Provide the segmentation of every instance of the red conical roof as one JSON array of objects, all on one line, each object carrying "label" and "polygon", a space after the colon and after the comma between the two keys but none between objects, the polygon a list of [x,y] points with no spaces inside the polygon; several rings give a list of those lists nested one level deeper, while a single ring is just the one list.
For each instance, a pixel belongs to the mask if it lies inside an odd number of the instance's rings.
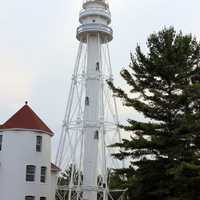
[{"label": "red conical roof", "polygon": [[0,129],[29,129],[34,130],[41,131],[50,135],[53,136],[53,133],[47,126],[37,115],[26,103],[26,104],[7,121],[2,125],[1,124]]},{"label": "red conical roof", "polygon": [[51,163],[51,171],[53,172],[57,172],[62,170],[54,164],[52,163]]}]

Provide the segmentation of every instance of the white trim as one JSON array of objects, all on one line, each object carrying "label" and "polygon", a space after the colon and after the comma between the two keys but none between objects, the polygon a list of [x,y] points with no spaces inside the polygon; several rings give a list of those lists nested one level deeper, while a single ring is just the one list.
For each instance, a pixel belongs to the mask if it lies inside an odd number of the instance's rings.
[{"label": "white trim", "polygon": [[0,129],[0,132],[9,131],[30,131],[34,133],[39,133],[37,132],[41,133],[45,133],[49,135],[49,136],[53,136],[54,135],[53,131],[52,133],[45,131],[37,129],[32,129],[18,128],[10,128],[6,129]]}]

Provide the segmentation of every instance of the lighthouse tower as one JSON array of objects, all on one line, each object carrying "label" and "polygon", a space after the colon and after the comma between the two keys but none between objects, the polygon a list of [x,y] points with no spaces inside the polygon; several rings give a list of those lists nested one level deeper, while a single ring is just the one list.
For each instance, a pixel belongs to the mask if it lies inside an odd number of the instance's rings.
[{"label": "lighthouse tower", "polygon": [[[108,26],[111,21],[110,13],[108,9],[108,6],[104,0],[97,0],[95,1],[86,1],[83,5],[83,10],[80,15],[79,19],[82,25],[78,28],[77,33],[77,37],[79,41],[87,42],[88,53],[87,58],[87,64],[86,75],[87,75],[85,87],[86,87],[86,98],[84,116],[84,144],[85,148],[84,152],[83,171],[84,177],[83,182],[83,186],[97,186],[97,169],[98,147],[100,127],[100,102],[101,80],[100,78],[101,74],[100,68],[101,64],[101,52],[100,48],[103,43],[107,43],[112,40],[112,29]],[[94,200],[98,198],[96,192],[88,191],[84,193],[84,198],[90,200]]]},{"label": "lighthouse tower", "polygon": [[69,182],[66,181],[65,185],[61,184],[58,189],[58,198],[60,196],[59,192],[66,191],[69,200],[74,199],[95,200],[100,199],[104,200],[108,199],[109,194],[108,179],[108,169],[115,168],[118,163],[112,160],[110,156],[112,149],[107,149],[107,145],[120,141],[120,135],[118,127],[118,119],[116,103],[115,99],[108,88],[107,81],[112,81],[113,79],[110,61],[110,57],[108,45],[113,38],[113,32],[110,26],[111,20],[111,16],[108,3],[104,0],[84,0],[80,13],[79,20],[81,25],[77,29],[77,38],[80,43],[74,70],[71,87],[68,100],[65,118],[64,117],[63,127],[56,159],[56,164],[64,170],[68,171]]}]

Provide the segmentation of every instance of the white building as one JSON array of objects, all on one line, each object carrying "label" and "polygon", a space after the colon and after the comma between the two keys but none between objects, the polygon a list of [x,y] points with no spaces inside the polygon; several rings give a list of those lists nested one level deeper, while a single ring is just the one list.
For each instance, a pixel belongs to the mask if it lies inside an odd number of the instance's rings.
[{"label": "white building", "polygon": [[51,163],[51,138],[53,133],[26,103],[22,108],[0,127],[0,200],[55,200],[55,195],[56,179],[59,169]]}]

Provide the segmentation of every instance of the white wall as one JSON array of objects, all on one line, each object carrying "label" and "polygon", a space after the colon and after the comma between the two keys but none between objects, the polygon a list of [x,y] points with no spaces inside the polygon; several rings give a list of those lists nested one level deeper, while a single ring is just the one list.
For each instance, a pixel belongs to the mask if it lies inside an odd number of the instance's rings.
[{"label": "white wall", "polygon": [[[36,197],[35,199],[38,200],[42,196],[47,197],[47,200],[50,200],[51,182],[50,162],[51,160],[51,138],[49,135],[42,133],[30,131],[13,131],[11,130],[9,131],[0,132],[1,135],[3,135],[2,151],[0,151],[0,200],[24,200],[26,195],[32,195]],[[36,165],[36,173],[35,182],[26,182],[26,165]],[[47,171],[47,178],[46,183],[40,183],[40,170],[41,166],[46,166],[48,170]],[[42,152],[36,152],[36,136],[40,134],[43,138]]]},{"label": "white wall", "polygon": [[52,172],[51,175],[51,196],[50,200],[55,200],[56,189],[57,187],[57,182],[58,172]]}]

